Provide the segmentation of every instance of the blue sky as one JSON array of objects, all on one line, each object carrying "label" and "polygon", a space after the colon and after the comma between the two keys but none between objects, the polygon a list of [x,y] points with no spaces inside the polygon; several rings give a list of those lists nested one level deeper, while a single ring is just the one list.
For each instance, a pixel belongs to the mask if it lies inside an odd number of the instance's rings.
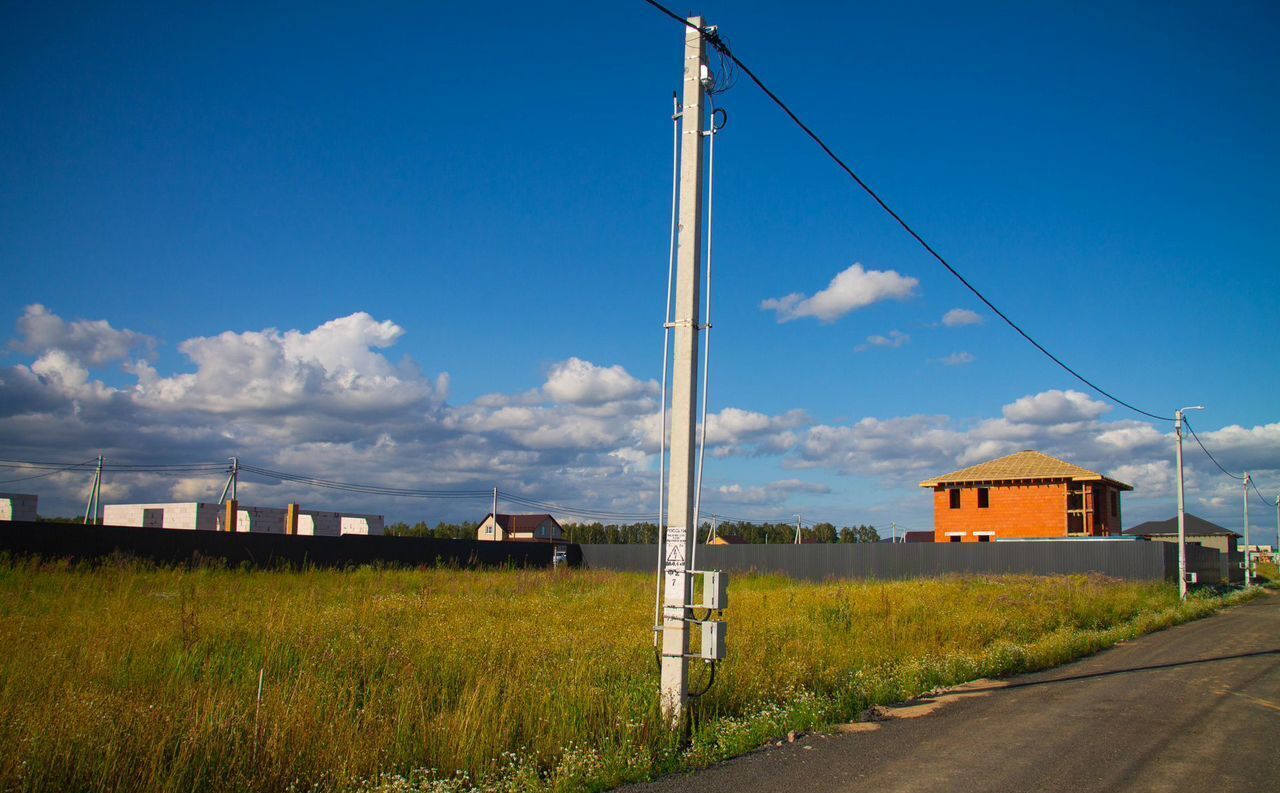
[{"label": "blue sky", "polygon": [[[11,340],[0,363],[0,445],[10,456],[80,459],[104,448],[121,459],[240,453],[276,467],[360,480],[499,486],[565,503],[638,510],[657,466],[641,435],[659,370],[670,189],[670,93],[679,84],[682,31],[639,0],[613,4],[497,5],[480,12],[443,4],[384,5],[376,13],[335,5],[6,6],[0,13],[0,99],[7,111],[0,120],[0,323]],[[1194,423],[1233,471],[1250,465],[1269,496],[1280,490],[1280,370],[1272,360],[1280,326],[1280,146],[1276,145],[1279,11],[1273,5],[879,4],[810,6],[803,18],[774,4],[711,2],[699,9],[745,60],[972,281],[1049,348],[1121,398],[1163,415],[1186,403],[1210,406]],[[717,144],[715,325],[711,411],[734,408],[707,474],[713,508],[754,518],[803,512],[839,523],[928,524],[930,504],[919,479],[1025,444],[1135,479],[1125,521],[1169,516],[1167,426],[1057,392],[1086,391],[980,307],[744,78],[720,100],[731,120]],[[761,301],[820,290],[853,264],[918,280],[902,299],[886,299],[832,319],[782,322]],[[1238,529],[1238,497],[1201,465],[1192,510]],[[301,360],[285,338],[361,312],[372,318],[339,326],[334,347]],[[119,482],[118,498],[197,496],[201,483]],[[440,505],[351,503],[398,517],[464,517]],[[1009,429],[1007,405],[1043,393],[1044,415]],[[41,494],[51,504],[70,505],[83,484],[54,477]],[[273,359],[297,376],[287,399],[271,390]],[[280,349],[259,362],[261,381],[246,375],[244,347]],[[956,307],[979,312],[982,323],[947,328],[941,317]],[[202,369],[182,343],[240,333],[206,350]],[[355,377],[369,396],[357,412],[337,390]],[[260,499],[276,502],[291,494],[264,484]],[[20,323],[44,306],[42,332]],[[1116,431],[1143,438],[1117,446]]]}]

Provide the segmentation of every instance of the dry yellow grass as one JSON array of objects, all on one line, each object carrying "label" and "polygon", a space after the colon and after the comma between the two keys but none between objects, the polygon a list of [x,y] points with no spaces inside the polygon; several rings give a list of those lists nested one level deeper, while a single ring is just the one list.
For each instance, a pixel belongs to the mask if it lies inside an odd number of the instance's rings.
[{"label": "dry yellow grass", "polygon": [[159,569],[121,562],[91,569],[3,562],[0,572],[0,786],[7,790],[200,790],[457,789],[472,786],[517,789],[595,789],[740,753],[770,736],[850,717],[871,704],[898,700],[939,685],[1058,663],[1126,637],[1212,611],[1221,601],[1200,598],[1180,607],[1168,586],[1112,582],[1088,577],[952,579],[889,583],[800,584],[777,578],[739,578],[732,586],[728,656],[710,693],[701,701],[691,745],[675,742],[656,711],[656,676],[651,644],[652,582],[645,576],[602,572],[394,570],[276,572]]}]

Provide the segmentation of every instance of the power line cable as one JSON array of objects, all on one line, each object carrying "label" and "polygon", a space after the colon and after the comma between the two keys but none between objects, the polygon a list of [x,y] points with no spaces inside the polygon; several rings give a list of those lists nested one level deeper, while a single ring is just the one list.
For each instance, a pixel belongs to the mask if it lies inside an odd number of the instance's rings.
[{"label": "power line cable", "polygon": [[748,77],[865,192],[926,251],[983,303],[1020,335],[1043,354],[1082,383],[1103,396],[1139,414],[1162,421],[1173,421],[1172,417],[1161,416],[1141,409],[1111,394],[1082,375],[1048,350],[1011,319],[960,273],[916,231],[872,188],[823,141],[781,98],[765,85],[759,77],[729,49],[728,45],[715,29],[700,29],[654,0],[643,0],[656,9],[687,27],[696,30],[720,53],[734,64]]},{"label": "power line cable", "polygon": [[46,471],[42,473],[24,477],[6,480],[0,480],[0,484],[8,484],[36,479],[54,475],[63,472],[72,470],[81,469],[89,465],[96,463],[96,458],[84,462],[68,465],[64,467]]},{"label": "power line cable", "polygon": [[1194,438],[1201,449],[1209,458],[1223,473],[1232,478],[1239,481],[1244,481],[1244,476],[1235,474],[1229,471],[1219,463],[1215,457],[1208,450],[1195,432],[1187,418],[1184,415],[1183,422]]},{"label": "power line cable", "polygon": [[443,498],[474,499],[492,496],[493,490],[438,490],[402,488],[327,480],[240,463],[239,470],[278,480],[317,487],[365,494],[425,498]]},{"label": "power line cable", "polygon": [[1268,506],[1275,506],[1275,500],[1268,500],[1259,490],[1253,477],[1250,477],[1250,483],[1258,497]]},{"label": "power line cable", "polygon": [[574,515],[601,519],[655,522],[658,516],[657,512],[638,513],[580,508],[532,499],[499,490],[499,497],[508,502],[531,508]]}]

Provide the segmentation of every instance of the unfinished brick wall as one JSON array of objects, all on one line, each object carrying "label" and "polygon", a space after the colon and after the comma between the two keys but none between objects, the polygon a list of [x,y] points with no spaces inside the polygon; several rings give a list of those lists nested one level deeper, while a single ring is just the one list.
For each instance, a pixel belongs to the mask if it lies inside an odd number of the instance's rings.
[{"label": "unfinished brick wall", "polygon": [[1063,537],[1067,535],[1067,484],[1063,482],[988,486],[989,504],[987,508],[979,508],[978,486],[960,486],[960,508],[950,509],[950,487],[940,486],[934,489],[935,542],[949,542],[948,532],[964,532],[961,542],[979,542],[977,532],[994,532],[993,539],[1012,538]]}]

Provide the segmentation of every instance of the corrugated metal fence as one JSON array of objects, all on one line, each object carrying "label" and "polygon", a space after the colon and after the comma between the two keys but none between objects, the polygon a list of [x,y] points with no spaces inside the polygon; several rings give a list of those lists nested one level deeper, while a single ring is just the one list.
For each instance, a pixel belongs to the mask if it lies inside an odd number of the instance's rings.
[{"label": "corrugated metal fence", "polygon": [[[357,565],[491,567],[550,567],[553,551],[551,544],[514,542],[504,543],[410,537],[353,535],[333,537],[241,532],[232,533],[211,531],[0,521],[0,551],[16,555],[88,561],[121,554],[162,563],[187,563],[211,560],[268,569],[279,567],[345,567]],[[577,545],[568,545],[566,562],[571,565],[581,564]]]},{"label": "corrugated metal fence", "polygon": [[[1139,541],[1038,541],[1032,542],[962,543],[901,543],[699,546],[695,565],[700,569],[783,574],[796,579],[815,581],[837,578],[899,579],[947,575],[1017,573],[1038,575],[1092,573],[1128,580],[1176,580],[1176,545]],[[656,545],[581,545],[583,565],[599,569],[647,572],[657,569]],[[1188,546],[1188,566],[1205,584],[1219,579],[1218,551],[1197,546]]]}]

